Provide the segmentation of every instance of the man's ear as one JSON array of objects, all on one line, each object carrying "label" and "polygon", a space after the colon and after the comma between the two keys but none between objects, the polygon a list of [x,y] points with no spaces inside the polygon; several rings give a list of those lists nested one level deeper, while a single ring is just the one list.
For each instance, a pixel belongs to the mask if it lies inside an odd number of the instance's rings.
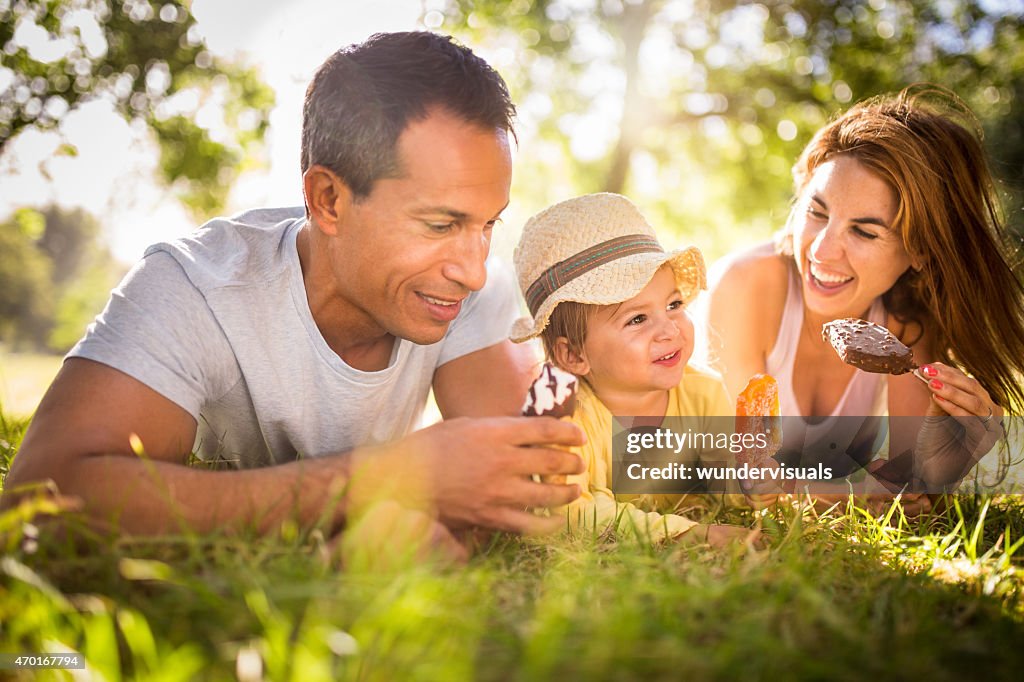
[{"label": "man's ear", "polygon": [[590,372],[590,366],[583,351],[577,352],[571,348],[567,337],[562,336],[556,339],[553,346],[555,364],[577,376],[584,376]]},{"label": "man's ear", "polygon": [[312,165],[303,175],[303,189],[306,206],[311,222],[323,233],[334,237],[338,232],[338,225],[352,205],[353,194],[347,184],[331,170],[321,165]]}]

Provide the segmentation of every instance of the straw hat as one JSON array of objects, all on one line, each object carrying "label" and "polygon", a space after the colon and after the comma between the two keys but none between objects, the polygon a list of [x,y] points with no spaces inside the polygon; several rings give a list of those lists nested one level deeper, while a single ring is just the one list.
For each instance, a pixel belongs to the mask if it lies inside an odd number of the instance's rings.
[{"label": "straw hat", "polygon": [[662,264],[669,263],[672,267],[684,302],[689,304],[706,285],[705,265],[701,252],[695,247],[665,253],[658,242],[654,231],[633,203],[618,194],[600,193],[578,197],[553,205],[531,218],[526,224],[513,257],[519,283],[532,317],[519,319],[512,328],[511,337],[514,342],[521,342],[541,334],[557,304],[568,301],[600,305],[617,304],[634,297],[648,284]]}]

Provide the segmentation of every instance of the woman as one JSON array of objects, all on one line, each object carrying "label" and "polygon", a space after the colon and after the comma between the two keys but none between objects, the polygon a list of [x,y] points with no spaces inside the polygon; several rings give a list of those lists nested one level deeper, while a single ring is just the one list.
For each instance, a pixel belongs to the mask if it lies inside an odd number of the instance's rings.
[{"label": "woman", "polygon": [[[812,450],[830,460],[841,476],[867,464],[884,438],[882,416],[955,416],[969,434],[954,447],[936,431],[939,420],[894,420],[889,436],[890,461],[867,466],[884,486],[864,490],[893,490],[913,481],[932,491],[954,485],[1002,433],[1001,418],[1007,408],[1024,405],[1020,376],[1024,373],[1024,292],[1010,265],[995,191],[973,115],[953,94],[933,87],[912,86],[897,94],[863,102],[816,133],[793,168],[796,195],[787,225],[773,244],[764,244],[726,258],[712,272],[711,299],[707,311],[713,359],[734,396],[754,372],[770,373],[779,380],[782,415],[805,417],[784,421],[784,460]],[[867,374],[842,362],[820,333],[825,322],[844,317],[865,318],[887,327],[914,351],[920,376]],[[917,451],[917,457],[898,460],[897,455]],[[843,419],[839,416],[876,417],[865,420]]]}]

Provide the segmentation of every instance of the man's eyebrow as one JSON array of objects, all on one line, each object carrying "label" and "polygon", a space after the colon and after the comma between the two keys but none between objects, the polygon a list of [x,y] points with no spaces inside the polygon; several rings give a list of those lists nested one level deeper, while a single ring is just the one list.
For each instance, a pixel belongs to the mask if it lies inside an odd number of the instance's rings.
[{"label": "man's eyebrow", "polygon": [[[465,220],[469,218],[469,214],[447,206],[429,206],[414,210],[414,213],[418,214],[441,215],[447,216],[457,220]],[[497,219],[500,215],[508,206],[510,202],[508,202],[495,214],[494,219]]]},{"label": "man's eyebrow", "polygon": [[430,207],[425,207],[417,209],[413,212],[416,214],[425,215],[442,215],[450,217],[457,220],[463,220],[469,217],[466,213],[452,208],[441,206],[434,206]]},{"label": "man's eyebrow", "polygon": [[[885,229],[891,229],[888,223],[880,218],[870,216],[853,218],[851,222],[863,224],[870,224],[878,226]],[[815,194],[810,198],[824,209],[828,211],[828,205],[819,195]]]}]

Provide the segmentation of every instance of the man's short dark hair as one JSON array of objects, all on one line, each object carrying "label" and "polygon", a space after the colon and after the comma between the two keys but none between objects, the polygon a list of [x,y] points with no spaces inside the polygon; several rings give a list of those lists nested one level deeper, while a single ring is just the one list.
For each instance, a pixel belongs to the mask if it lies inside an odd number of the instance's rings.
[{"label": "man's short dark hair", "polygon": [[357,199],[369,195],[377,178],[398,176],[399,172],[396,147],[399,136],[411,122],[425,118],[432,107],[440,107],[466,122],[488,129],[511,130],[515,111],[506,84],[497,72],[469,49],[454,42],[451,37],[425,32],[376,33],[364,42],[343,48],[332,55],[317,71],[306,92],[303,113],[301,166],[303,173],[312,165],[322,165],[337,174],[349,187]]}]

